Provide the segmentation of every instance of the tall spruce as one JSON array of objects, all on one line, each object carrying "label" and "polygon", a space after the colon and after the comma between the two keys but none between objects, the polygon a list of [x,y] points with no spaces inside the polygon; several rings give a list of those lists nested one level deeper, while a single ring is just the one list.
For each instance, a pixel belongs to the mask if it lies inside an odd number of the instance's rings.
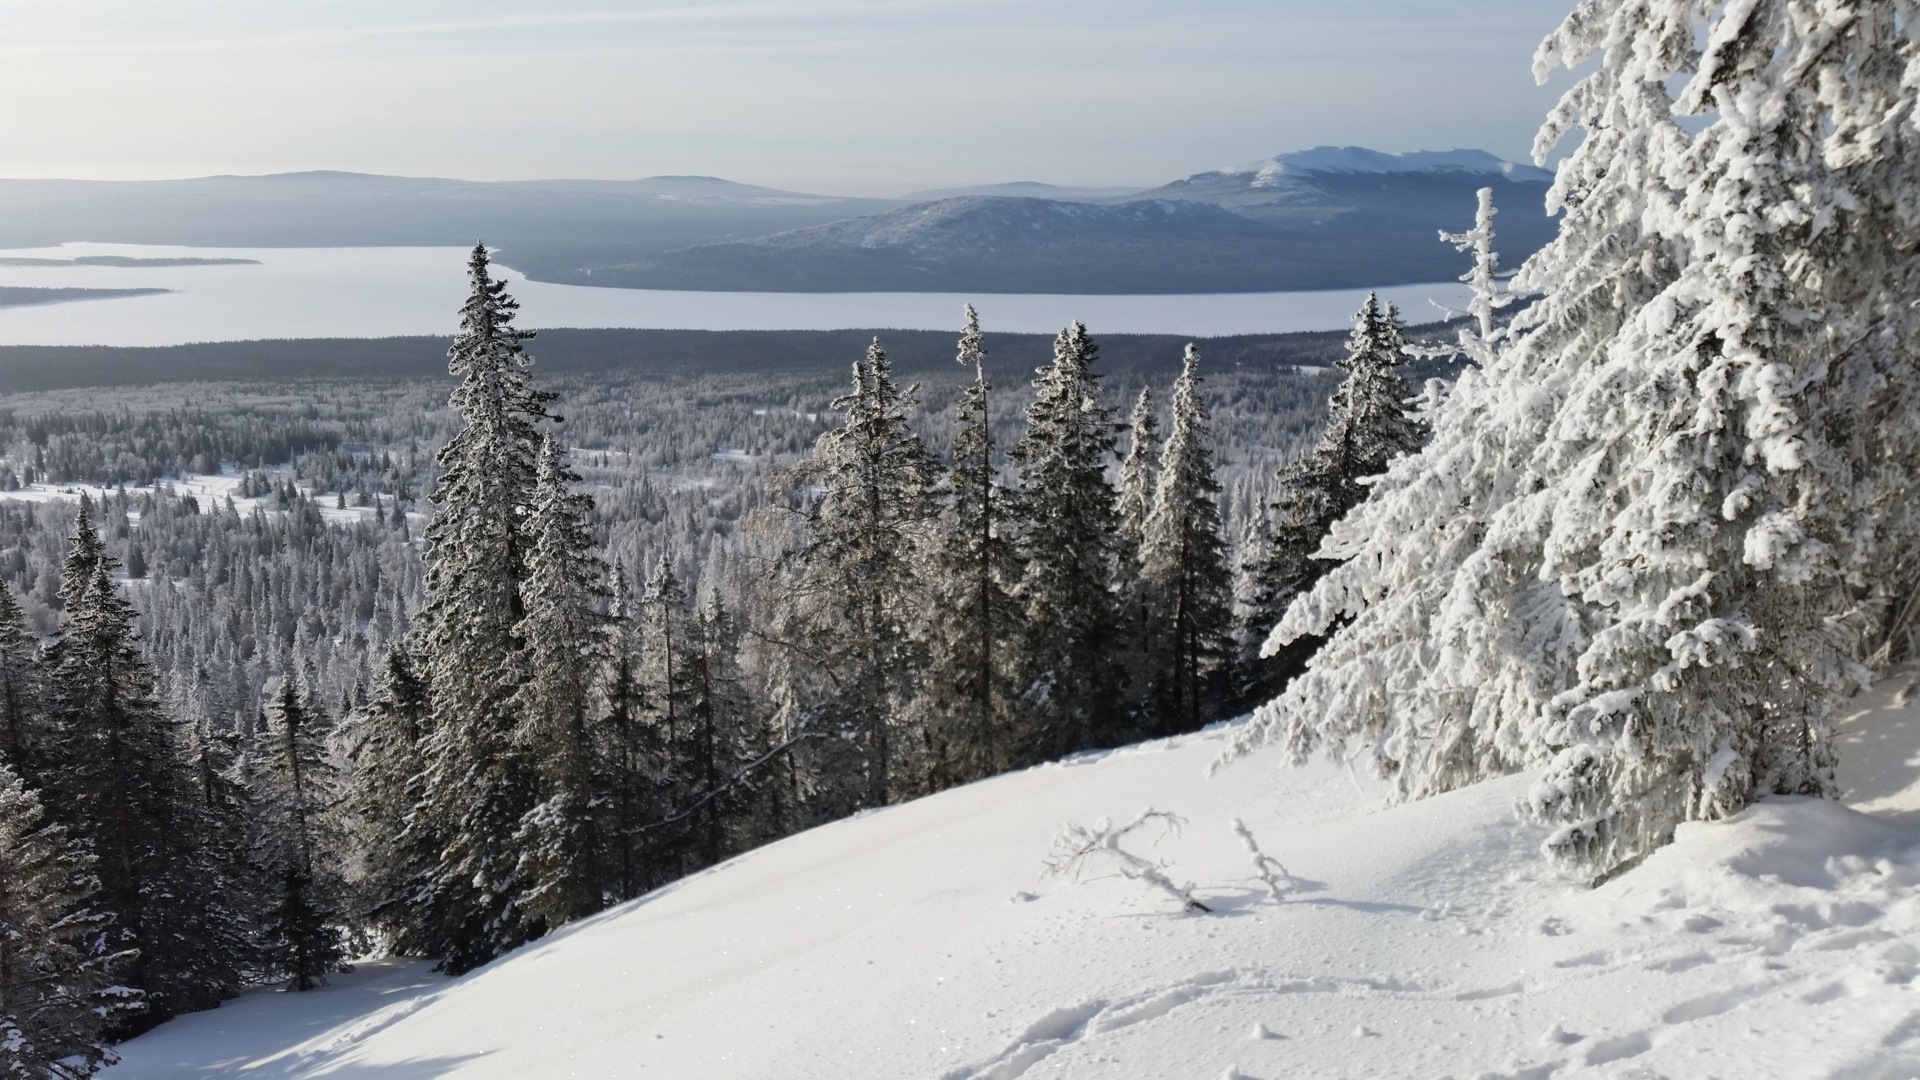
[{"label": "tall spruce", "polygon": [[469,262],[470,291],[449,356],[449,370],[461,380],[449,399],[462,425],[436,456],[443,470],[431,495],[436,509],[425,535],[425,604],[418,616],[416,654],[424,658],[433,714],[423,747],[426,764],[421,805],[410,827],[429,831],[443,845],[432,890],[411,900],[424,906],[424,944],[449,972],[462,973],[522,943],[540,931],[522,905],[528,885],[514,839],[523,818],[539,801],[537,770],[514,738],[518,725],[513,703],[524,667],[521,655],[529,540],[525,525],[533,507],[538,450],[552,395],[534,388],[524,343],[533,335],[512,325],[518,305],[490,275],[487,251],[476,245]]},{"label": "tall spruce", "polygon": [[575,490],[580,478],[569,468],[550,434],[541,445],[530,517],[525,614],[516,631],[526,645],[520,658],[523,668],[513,706],[518,717],[520,749],[537,763],[544,798],[522,820],[518,840],[527,888],[524,904],[532,916],[552,927],[599,910],[605,901],[607,773],[596,728],[596,686],[610,655],[605,608],[607,597],[606,571],[588,520],[593,499]]},{"label": "tall spruce", "polygon": [[344,855],[336,815],[340,788],[338,771],[328,752],[326,718],[308,693],[300,692],[292,678],[283,678],[262,726],[254,738],[246,760],[252,808],[253,856],[270,901],[262,931],[265,959],[276,976],[285,979],[290,990],[305,991],[325,984],[327,975],[341,969],[346,958],[346,940],[341,928],[343,880],[338,868]]},{"label": "tall spruce", "polygon": [[1227,546],[1221,535],[1219,500],[1222,489],[1216,478],[1211,446],[1212,430],[1209,412],[1201,395],[1198,348],[1189,343],[1174,391],[1172,430],[1160,461],[1158,485],[1144,531],[1144,547],[1141,563],[1148,618],[1153,621],[1160,646],[1151,656],[1155,665],[1148,669],[1154,725],[1159,733],[1195,730],[1218,716],[1230,661],[1232,598]]},{"label": "tall spruce", "polygon": [[911,422],[918,386],[898,387],[884,349],[876,338],[864,358],[853,365],[852,387],[833,404],[844,411],[843,423],[819,437],[808,478],[821,489],[808,512],[805,543],[794,559],[795,587],[819,677],[810,707],[817,726],[845,736],[856,757],[853,784],[844,790],[823,793],[830,812],[877,806],[913,788],[911,778],[926,768],[909,726],[910,708],[925,663],[918,631],[925,617],[928,593],[921,563],[937,509],[933,489],[938,466]]},{"label": "tall spruce", "polygon": [[46,824],[39,798],[5,765],[0,763],[0,1075],[31,1080],[70,1080],[93,1075],[100,1067],[118,1061],[106,1037],[119,1019],[142,1010],[141,994],[117,985],[114,975],[132,956],[131,951],[116,951],[110,943],[112,916],[99,907],[93,857],[58,825]]},{"label": "tall spruce", "polygon": [[1318,637],[1302,639],[1285,648],[1264,649],[1268,635],[1292,602],[1335,565],[1321,555],[1321,545],[1331,528],[1367,496],[1367,481],[1385,472],[1391,460],[1420,448],[1425,436],[1424,423],[1409,410],[1413,391],[1398,369],[1409,359],[1397,310],[1371,293],[1355,317],[1345,356],[1335,365],[1348,374],[1329,400],[1327,424],[1310,452],[1280,470],[1265,532],[1265,548],[1253,554],[1249,574],[1256,588],[1240,612],[1244,622],[1238,637],[1252,648],[1240,657],[1245,672],[1241,703],[1255,704],[1278,693],[1318,646]]},{"label": "tall spruce", "polygon": [[1039,370],[1023,436],[1010,455],[1020,474],[1018,541],[1024,567],[1018,594],[1025,604],[1028,633],[1022,649],[1022,693],[1032,718],[1025,735],[1022,760],[1042,760],[1085,748],[1115,745],[1127,734],[1119,689],[1125,681],[1116,655],[1121,636],[1118,605],[1111,587],[1116,569],[1118,519],[1114,492],[1105,475],[1116,441],[1114,410],[1101,404],[1098,376],[1093,370],[1098,348],[1078,322],[1057,335],[1052,363]]},{"label": "tall spruce", "polygon": [[1015,658],[1022,633],[1022,607],[1012,593],[1020,578],[1019,557],[1009,533],[1012,513],[1009,494],[999,482],[989,405],[992,386],[985,374],[985,351],[976,310],[966,306],[966,326],[958,346],[957,362],[974,368],[974,380],[964,389],[955,414],[952,464],[945,486],[946,503],[936,563],[941,595],[934,611],[936,625],[929,637],[930,673],[923,697],[928,726],[942,750],[929,786],[944,787],[1003,772],[1014,766],[1016,745]]},{"label": "tall spruce", "polygon": [[644,680],[641,634],[626,568],[616,562],[610,591],[609,638],[611,653],[603,689],[605,713],[599,726],[609,794],[606,810],[607,854],[604,868],[606,893],[615,900],[627,900],[644,892],[652,880],[645,859],[642,828],[655,819],[659,775],[651,742],[654,733],[648,718],[652,700]]},{"label": "tall spruce", "polygon": [[1155,674],[1167,663],[1165,629],[1160,621],[1145,570],[1148,524],[1160,482],[1162,452],[1158,412],[1150,387],[1142,387],[1126,425],[1130,444],[1120,467],[1117,496],[1118,538],[1115,555],[1114,585],[1125,644],[1125,670],[1133,677],[1127,694],[1132,734],[1149,734],[1161,729]]}]

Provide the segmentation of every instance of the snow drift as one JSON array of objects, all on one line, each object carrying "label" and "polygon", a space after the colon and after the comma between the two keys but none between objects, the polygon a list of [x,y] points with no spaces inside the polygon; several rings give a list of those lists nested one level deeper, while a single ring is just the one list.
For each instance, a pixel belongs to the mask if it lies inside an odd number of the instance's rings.
[{"label": "snow drift", "polygon": [[[128,1042],[109,1078],[748,1077],[924,1077],[951,1080],[1053,1076],[1152,1078],[1722,1076],[1863,1080],[1920,1075],[1920,826],[1915,774],[1920,708],[1908,705],[1912,672],[1886,678],[1842,729],[1855,808],[1815,800],[1769,799],[1726,823],[1685,825],[1674,844],[1599,889],[1582,890],[1553,877],[1536,850],[1544,832],[1511,812],[1530,779],[1521,775],[1382,811],[1376,787],[1326,765],[1278,772],[1271,751],[1205,779],[1231,728],[1042,766],[820,828],[738,858],[560,932],[457,981],[429,974],[421,964],[376,962],[314,994],[257,993]],[[1095,863],[1081,881],[1040,878],[1041,862],[1062,822],[1127,821],[1147,805],[1188,819],[1180,835],[1126,840],[1216,911],[1204,916]],[[1274,903],[1229,823],[1238,816],[1295,880],[1285,901]]]}]

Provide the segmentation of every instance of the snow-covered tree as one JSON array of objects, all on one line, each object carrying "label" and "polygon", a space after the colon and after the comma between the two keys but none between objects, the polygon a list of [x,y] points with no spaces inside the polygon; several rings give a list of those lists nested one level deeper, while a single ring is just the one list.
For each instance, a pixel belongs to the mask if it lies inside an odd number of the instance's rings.
[{"label": "snow-covered tree", "polygon": [[325,984],[327,975],[341,969],[346,957],[345,936],[340,925],[343,882],[337,866],[342,855],[336,812],[340,787],[337,769],[328,752],[325,716],[291,678],[285,678],[246,757],[253,835],[252,855],[270,900],[262,931],[267,964],[292,990],[305,991]]},{"label": "snow-covered tree", "polygon": [[1213,470],[1211,418],[1200,392],[1198,348],[1189,343],[1174,391],[1173,429],[1161,457],[1157,490],[1145,525],[1141,572],[1148,617],[1155,625],[1159,646],[1149,654],[1155,665],[1147,670],[1153,727],[1162,732],[1195,730],[1213,719],[1220,705],[1231,640],[1231,579],[1218,502],[1222,490]]},{"label": "snow-covered tree", "polygon": [[513,839],[524,816],[538,801],[537,771],[513,738],[518,724],[512,703],[523,667],[521,625],[530,541],[525,525],[534,497],[536,461],[551,394],[534,388],[523,343],[532,335],[512,325],[518,304],[491,275],[485,246],[476,246],[469,262],[470,291],[449,356],[449,370],[461,380],[450,399],[462,426],[436,455],[443,469],[431,497],[437,508],[425,536],[426,602],[418,617],[415,653],[424,659],[433,712],[423,746],[426,769],[417,827],[434,831],[443,847],[433,889],[413,899],[425,907],[426,946],[450,972],[464,972],[527,940],[536,931],[521,903],[528,886]]},{"label": "snow-covered tree", "polygon": [[900,388],[893,380],[890,362],[876,338],[865,358],[854,365],[851,389],[834,403],[846,412],[843,424],[821,436],[807,476],[821,489],[807,516],[805,544],[794,559],[794,595],[810,638],[809,649],[825,682],[812,707],[821,724],[846,733],[859,760],[857,790],[846,793],[861,806],[882,806],[894,796],[899,777],[918,771],[899,760],[914,750],[914,739],[904,730],[924,660],[915,632],[925,617],[928,589],[922,567],[937,509],[933,489],[938,465],[910,421],[919,388]]},{"label": "snow-covered tree", "polygon": [[125,969],[127,982],[146,993],[146,1011],[119,1020],[142,1025],[213,1004],[238,991],[244,960],[231,946],[245,935],[233,924],[245,914],[232,910],[218,888],[219,875],[204,844],[204,822],[172,719],[155,696],[153,671],[133,634],[134,610],[113,584],[114,565],[83,507],[64,565],[65,624],[50,653],[48,730],[39,750],[44,801],[51,817],[92,848],[101,885],[99,903],[115,914],[111,951],[138,950]]},{"label": "snow-covered tree", "polygon": [[97,906],[98,882],[92,872],[93,857],[69,839],[61,826],[44,824],[40,800],[9,767],[0,763],[0,1075],[31,1080],[68,1080],[87,1076],[117,1060],[105,1037],[116,1019],[139,1011],[144,1006],[138,991],[116,985],[112,975],[132,957],[128,951],[114,952],[109,942],[110,915]]},{"label": "snow-covered tree", "polygon": [[[1243,640],[1263,640],[1292,602],[1333,567],[1320,548],[1331,527],[1366,497],[1368,481],[1384,472],[1393,459],[1419,448],[1425,433],[1422,421],[1410,413],[1411,389],[1398,369],[1408,360],[1401,323],[1395,308],[1371,293],[1355,317],[1345,356],[1336,364],[1347,376],[1329,400],[1327,424],[1311,451],[1280,470],[1263,537],[1264,548],[1255,553],[1246,572],[1254,588],[1242,598]],[[1243,658],[1250,690],[1263,698],[1279,691],[1313,652],[1317,639]]]},{"label": "snow-covered tree", "polygon": [[1320,553],[1342,563],[1288,610],[1274,641],[1341,628],[1285,694],[1259,712],[1245,739],[1372,759],[1412,797],[1519,767],[1546,767],[1529,809],[1558,827],[1547,849],[1582,874],[1603,876],[1666,841],[1679,821],[1724,816],[1766,791],[1830,791],[1829,715],[1887,629],[1879,617],[1916,588],[1912,558],[1915,449],[1914,129],[1908,121],[1911,14],[1887,5],[1781,0],[1707,7],[1684,0],[1588,0],[1543,44],[1536,66],[1593,64],[1542,129],[1537,157],[1577,126],[1585,138],[1559,167],[1550,205],[1564,214],[1558,238],[1523,266],[1514,289],[1544,294],[1432,410],[1433,445],[1395,463],[1359,509],[1335,525]]},{"label": "snow-covered tree", "polygon": [[25,624],[20,606],[11,589],[0,584],[0,762],[10,763],[23,780],[32,781],[35,777],[31,744],[44,720],[41,714],[43,679],[38,646]]},{"label": "snow-covered tree", "polygon": [[342,806],[347,847],[358,855],[349,868],[357,918],[385,933],[388,947],[402,955],[423,953],[428,949],[425,913],[416,899],[431,892],[440,846],[430,823],[418,814],[424,782],[421,754],[432,712],[427,683],[404,647],[390,648],[370,701],[343,724],[336,735],[351,771]]},{"label": "snow-covered tree", "polygon": [[1127,694],[1131,726],[1137,734],[1151,733],[1160,727],[1153,675],[1166,661],[1167,640],[1144,569],[1148,524],[1160,483],[1163,448],[1160,440],[1158,412],[1149,386],[1141,388],[1128,421],[1129,447],[1120,467],[1117,495],[1118,540],[1114,556],[1114,582],[1125,652],[1125,670],[1134,677]]},{"label": "snow-covered tree", "polygon": [[942,750],[929,786],[940,788],[1007,771],[1014,762],[1017,715],[1013,692],[1015,649],[1023,633],[1021,604],[1011,593],[1020,578],[1020,560],[1009,535],[1010,495],[999,482],[988,403],[992,387],[984,372],[985,355],[977,314],[969,304],[957,359],[974,369],[975,378],[964,390],[955,414],[953,458],[946,485],[947,502],[935,562],[941,590],[929,635],[929,672],[922,698],[928,726]]},{"label": "snow-covered tree", "polygon": [[519,718],[518,740],[539,769],[543,798],[524,818],[518,838],[527,886],[526,909],[551,927],[599,910],[604,905],[606,773],[602,757],[603,744],[595,729],[596,687],[610,654],[605,607],[607,596],[606,570],[587,519],[593,499],[574,490],[580,479],[567,465],[552,436],[545,438],[539,459],[529,526],[531,546],[527,561],[526,612],[518,627],[524,668],[513,704]]},{"label": "snow-covered tree", "polygon": [[1038,371],[1035,399],[1027,409],[1027,429],[1011,454],[1021,481],[1017,538],[1025,568],[1017,594],[1026,605],[1027,639],[1023,647],[1021,682],[1031,719],[1021,758],[1031,761],[1120,741],[1124,730],[1120,689],[1125,682],[1116,654],[1121,638],[1118,605],[1111,587],[1115,572],[1118,520],[1114,491],[1105,475],[1116,441],[1112,409],[1101,404],[1098,377],[1093,370],[1098,348],[1079,322],[1057,335],[1052,363]]}]

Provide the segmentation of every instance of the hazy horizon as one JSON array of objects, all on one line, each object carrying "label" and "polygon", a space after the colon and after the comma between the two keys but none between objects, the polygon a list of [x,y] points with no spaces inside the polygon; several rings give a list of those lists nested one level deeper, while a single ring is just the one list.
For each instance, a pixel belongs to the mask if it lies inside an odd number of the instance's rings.
[{"label": "hazy horizon", "polygon": [[533,12],[495,0],[382,5],[353,0],[315,8],[194,0],[158,7],[131,0],[106,0],[82,8],[40,1],[8,6],[0,15],[0,91],[22,104],[1,121],[0,177],[125,180],[324,170],[470,179],[625,179],[694,174],[818,194],[893,195],[931,188],[1031,180],[1053,184],[1154,186],[1184,175],[1323,144],[1360,145],[1391,152],[1476,147],[1519,161],[1566,80],[1539,88],[1529,72],[1533,47],[1566,13],[1536,0],[1410,0],[1335,9],[1298,0],[1201,0],[1175,8],[1134,0],[1072,0],[1041,6],[997,0],[815,0],[616,5],[604,0],[567,0]]}]

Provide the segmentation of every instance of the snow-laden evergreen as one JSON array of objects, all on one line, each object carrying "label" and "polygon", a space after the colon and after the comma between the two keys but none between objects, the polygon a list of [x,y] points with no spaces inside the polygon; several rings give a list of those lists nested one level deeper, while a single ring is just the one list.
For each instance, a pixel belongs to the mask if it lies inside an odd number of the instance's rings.
[{"label": "snow-laden evergreen", "polygon": [[1281,690],[1318,646],[1317,638],[1287,643],[1293,647],[1244,654],[1246,645],[1261,644],[1290,604],[1333,567],[1319,549],[1332,526],[1366,497],[1370,480],[1384,472],[1391,461],[1420,447],[1425,433],[1424,422],[1410,413],[1412,391],[1399,369],[1409,358],[1398,311],[1371,293],[1354,318],[1345,356],[1337,364],[1347,375],[1328,402],[1328,422],[1310,452],[1280,470],[1268,518],[1249,539],[1242,569],[1247,584],[1239,599],[1245,685],[1239,692],[1259,702]]},{"label": "snow-laden evergreen", "polygon": [[1559,168],[1551,202],[1564,216],[1559,238],[1523,266],[1513,288],[1544,295],[1494,344],[1432,411],[1433,445],[1395,464],[1361,507],[1336,524],[1318,554],[1343,563],[1286,612],[1273,644],[1343,626],[1286,693],[1259,712],[1246,738],[1370,759],[1412,797],[1525,766],[1548,767],[1528,805],[1559,827],[1547,848],[1581,873],[1602,876],[1667,841],[1680,821],[1729,815],[1762,793],[1830,791],[1829,712],[1891,630],[1884,620],[1914,589],[1903,553],[1912,543],[1914,317],[1912,88],[1900,83],[1913,52],[1908,6],[1768,0],[1706,8],[1684,0],[1588,0],[1542,46],[1536,66],[1593,64],[1543,127],[1537,157],[1577,127],[1584,138]]},{"label": "snow-laden evergreen", "polygon": [[340,839],[336,814],[342,783],[327,745],[328,717],[291,678],[284,680],[245,759],[253,832],[251,853],[270,903],[261,929],[264,960],[294,990],[305,991],[324,984],[329,973],[340,970],[348,953],[343,929],[343,876],[339,870]]},{"label": "snow-laden evergreen", "polygon": [[576,490],[579,480],[550,433],[540,447],[529,519],[525,613],[515,632],[524,644],[517,690],[511,704],[517,716],[516,740],[538,769],[543,798],[523,817],[516,839],[527,887],[524,903],[531,916],[553,927],[598,910],[605,903],[604,886],[609,855],[605,816],[609,778],[603,760],[604,743],[597,730],[597,685],[611,652],[606,619],[607,572],[587,518],[593,501]]},{"label": "snow-laden evergreen", "polygon": [[530,882],[513,839],[524,817],[538,802],[537,769],[514,737],[518,726],[513,706],[525,643],[520,634],[530,542],[524,525],[533,505],[537,455],[551,394],[534,388],[523,343],[532,335],[512,325],[518,305],[491,276],[485,246],[476,246],[469,263],[470,291],[449,356],[449,370],[461,380],[449,399],[464,425],[437,453],[443,470],[431,497],[437,508],[425,535],[426,603],[419,615],[416,653],[424,658],[433,712],[423,746],[426,769],[421,804],[407,828],[430,832],[442,849],[430,891],[414,898],[428,949],[456,972],[476,966],[538,933],[522,903]]},{"label": "snow-laden evergreen", "polygon": [[1057,335],[1052,363],[1039,370],[1023,436],[1010,453],[1021,482],[1016,542],[1025,566],[1017,594],[1026,606],[1027,637],[1023,649],[1021,678],[1030,716],[1022,759],[1043,760],[1082,748],[1116,745],[1123,738],[1122,689],[1126,681],[1116,653],[1121,637],[1119,605],[1111,587],[1116,570],[1118,519],[1115,494],[1105,474],[1117,441],[1112,407],[1102,404],[1098,376],[1093,369],[1098,350],[1083,324],[1076,322]]},{"label": "snow-laden evergreen", "polygon": [[250,936],[220,885],[216,855],[205,846],[205,817],[172,720],[156,696],[152,670],[133,634],[134,610],[113,583],[114,561],[107,556],[83,505],[65,563],[62,590],[68,605],[61,637],[49,647],[49,707],[45,729],[36,740],[41,792],[50,817],[92,848],[101,885],[99,903],[116,916],[109,937],[111,951],[136,950],[125,969],[126,982],[145,993],[147,1008],[138,1016],[118,1020],[141,1026],[187,1010],[209,1007],[239,990],[249,958],[243,943]]},{"label": "snow-laden evergreen", "polygon": [[117,949],[108,938],[113,916],[99,907],[93,856],[60,826],[45,823],[41,802],[12,769],[0,763],[0,1075],[21,1080],[71,1080],[92,1075],[100,1066],[119,1060],[104,1036],[117,1019],[143,1009],[140,992],[116,984],[113,976],[133,957],[131,950]]},{"label": "snow-laden evergreen", "polygon": [[952,464],[946,479],[947,506],[933,563],[941,588],[929,631],[929,672],[922,701],[935,743],[943,747],[932,786],[945,787],[1005,771],[1014,765],[1019,717],[1016,696],[1016,648],[1024,633],[1022,607],[1013,592],[1021,577],[1020,559],[1010,535],[1011,495],[999,481],[989,404],[992,386],[985,373],[985,353],[977,313],[969,304],[956,361],[973,368],[975,377],[962,394],[955,413]]},{"label": "snow-laden evergreen", "polygon": [[388,948],[400,954],[423,954],[429,948],[418,900],[430,894],[440,847],[428,823],[417,816],[425,781],[421,756],[431,713],[428,685],[404,647],[388,653],[370,702],[346,720],[336,734],[352,776],[342,800],[345,843],[355,855],[347,867],[355,900],[354,916],[361,925],[380,931]]},{"label": "snow-laden evergreen", "polygon": [[1141,568],[1142,592],[1159,647],[1147,655],[1155,663],[1144,672],[1150,688],[1151,726],[1162,733],[1195,730],[1213,718],[1224,690],[1222,677],[1230,660],[1231,580],[1227,547],[1222,537],[1218,502],[1221,488],[1215,476],[1210,415],[1200,394],[1199,352],[1189,343],[1173,392],[1173,428],[1159,461],[1157,489],[1144,528]]},{"label": "snow-laden evergreen", "polygon": [[[886,353],[877,340],[854,366],[851,389],[834,403],[846,412],[842,425],[821,437],[806,475],[821,489],[807,516],[805,547],[792,559],[792,588],[796,603],[794,631],[807,635],[803,649],[815,681],[808,725],[835,742],[842,739],[858,760],[852,771],[853,789],[825,796],[828,805],[851,799],[850,806],[880,806],[898,794],[922,789],[926,761],[909,723],[910,707],[926,659],[915,631],[925,617],[929,585],[921,571],[938,507],[933,494],[938,465],[910,421],[918,390],[896,385]],[[814,745],[832,751],[831,741]]]}]

